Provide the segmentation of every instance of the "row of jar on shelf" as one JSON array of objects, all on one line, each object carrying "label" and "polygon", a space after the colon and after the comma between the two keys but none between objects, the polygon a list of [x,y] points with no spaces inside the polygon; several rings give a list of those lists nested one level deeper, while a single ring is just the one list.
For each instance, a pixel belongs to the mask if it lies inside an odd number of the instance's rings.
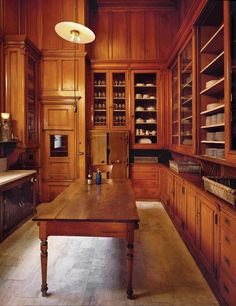
[{"label": "row of jar on shelf", "polygon": [[[113,109],[116,110],[125,110],[125,104],[123,103],[114,103],[113,105]],[[106,103],[95,103],[94,108],[95,106],[95,110],[106,110]]]},{"label": "row of jar on shelf", "polygon": [[[104,80],[94,80],[94,85],[97,86],[104,86],[106,85],[106,81]],[[125,86],[125,80],[114,80],[113,85],[116,86]]]},{"label": "row of jar on shelf", "polygon": [[[94,98],[104,98],[105,100],[106,96],[106,93],[104,92],[96,92],[95,90],[94,94]],[[125,92],[114,92],[113,97],[116,98],[121,98],[119,99],[125,98]]]},{"label": "row of jar on shelf", "polygon": [[[106,116],[95,116],[94,121],[97,125],[97,123],[101,123],[106,124]],[[126,117],[124,116],[114,116],[113,118],[113,122],[121,123],[125,123],[126,121]]]}]

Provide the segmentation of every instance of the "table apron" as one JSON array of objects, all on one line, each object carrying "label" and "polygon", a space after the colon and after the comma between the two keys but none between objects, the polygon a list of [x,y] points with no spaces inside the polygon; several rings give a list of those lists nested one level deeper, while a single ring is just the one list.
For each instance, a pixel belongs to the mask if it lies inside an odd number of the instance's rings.
[{"label": "table apron", "polygon": [[52,220],[48,221],[38,221],[39,231],[39,238],[44,239],[49,236],[79,236],[102,237],[106,237],[127,238],[131,233],[131,236],[136,228],[136,222],[91,222],[87,221],[83,222],[69,221],[57,221]]}]

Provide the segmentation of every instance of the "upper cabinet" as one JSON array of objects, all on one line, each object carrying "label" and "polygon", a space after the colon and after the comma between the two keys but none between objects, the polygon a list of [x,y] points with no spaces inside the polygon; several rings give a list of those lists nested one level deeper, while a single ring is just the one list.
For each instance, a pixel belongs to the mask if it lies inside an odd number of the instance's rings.
[{"label": "upper cabinet", "polygon": [[186,46],[180,54],[180,144],[182,145],[191,146],[193,142],[192,140],[193,138],[193,88],[192,84],[193,70],[193,59],[192,54],[193,50],[192,45],[192,37]]},{"label": "upper cabinet", "polygon": [[170,139],[171,143],[170,144],[171,148],[176,150],[185,152],[194,153],[194,129],[195,115],[194,111],[195,103],[194,93],[195,93],[193,84],[194,82],[193,78],[194,76],[194,58],[193,54],[194,50],[193,46],[194,44],[194,38],[192,34],[187,42],[179,53],[178,58],[171,70],[171,111],[170,115],[171,121]]},{"label": "upper cabinet", "polygon": [[235,87],[236,79],[236,5],[235,1],[225,1],[224,4],[225,33],[226,37],[229,37],[229,39],[225,40],[225,55],[226,59],[225,64],[225,71],[227,71],[226,80],[226,84],[225,103],[227,100],[227,104],[225,106],[225,114],[226,120],[229,124],[225,126],[226,139],[228,139],[225,146],[226,152],[226,159],[230,161],[236,162],[236,85]]},{"label": "upper cabinet", "polygon": [[39,145],[38,122],[39,113],[38,108],[38,87],[39,81],[38,77],[40,53],[38,49],[24,36],[16,35],[18,36],[11,35],[7,35],[4,40],[5,70],[5,77],[6,81],[5,92],[5,110],[11,114],[13,123],[13,134],[19,141],[19,146],[26,148],[33,148]]},{"label": "upper cabinet", "polygon": [[223,159],[225,158],[225,92],[226,87],[225,76],[227,72],[224,68],[224,61],[229,59],[225,55],[224,36],[225,31],[224,27],[223,8],[224,1],[215,1],[210,3],[208,8],[200,19],[198,26],[198,55],[199,97],[200,118],[199,122],[200,126],[200,155],[212,158]]},{"label": "upper cabinet", "polygon": [[128,76],[126,71],[122,71],[116,70],[117,71],[108,70],[106,71],[93,71],[93,75],[92,106],[92,127],[96,129],[100,129],[121,130],[129,128],[129,117],[128,88]]},{"label": "upper cabinet", "polygon": [[176,62],[171,70],[171,115],[170,113],[171,119],[171,137],[170,139],[172,147],[174,146],[178,146],[179,140],[179,118],[178,113],[179,105],[178,107],[179,101],[179,88],[178,84],[179,80],[178,75],[178,62]]},{"label": "upper cabinet", "polygon": [[133,148],[156,148],[161,145],[162,140],[161,137],[161,116],[160,93],[160,73],[157,71],[132,71],[131,80],[132,92],[131,96],[133,117],[132,115],[133,123],[132,134],[132,144]]}]

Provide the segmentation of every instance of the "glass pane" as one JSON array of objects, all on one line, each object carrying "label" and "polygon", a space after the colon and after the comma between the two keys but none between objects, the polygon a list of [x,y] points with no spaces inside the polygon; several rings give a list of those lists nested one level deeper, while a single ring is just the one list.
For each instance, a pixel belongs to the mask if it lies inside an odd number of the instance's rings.
[{"label": "glass pane", "polygon": [[50,156],[53,157],[64,157],[68,156],[68,136],[66,135],[50,135]]},{"label": "glass pane", "polygon": [[178,65],[176,64],[173,69],[172,72],[172,144],[178,144]]},{"label": "glass pane", "polygon": [[231,148],[232,150],[236,150],[236,3],[232,0],[230,4],[231,24],[231,39],[230,37],[231,45],[231,62],[232,66],[231,83],[231,110],[232,114],[231,129]]},{"label": "glass pane", "polygon": [[27,120],[28,136],[28,140],[29,142],[33,142],[37,139],[35,139],[36,133],[36,110],[35,91],[35,81],[36,83],[35,76],[35,63],[33,60],[29,59],[28,65],[27,86],[28,84],[27,99],[28,108],[27,113]]},{"label": "glass pane", "polygon": [[135,110],[135,143],[142,144],[155,144],[158,142],[157,135],[157,97],[158,93],[157,88],[157,77],[156,73],[136,73],[134,76],[134,88]]},{"label": "glass pane", "polygon": [[106,73],[94,73],[94,125],[97,126],[106,126],[107,122],[107,104],[106,99],[107,95],[106,90]]},{"label": "glass pane", "polygon": [[192,145],[192,42],[190,41],[182,53],[180,57],[180,113],[180,117],[181,123],[180,121],[181,133],[181,144],[188,145]]},{"label": "glass pane", "polygon": [[114,73],[112,74],[113,88],[113,126],[126,126],[126,88],[125,77],[125,73]]}]

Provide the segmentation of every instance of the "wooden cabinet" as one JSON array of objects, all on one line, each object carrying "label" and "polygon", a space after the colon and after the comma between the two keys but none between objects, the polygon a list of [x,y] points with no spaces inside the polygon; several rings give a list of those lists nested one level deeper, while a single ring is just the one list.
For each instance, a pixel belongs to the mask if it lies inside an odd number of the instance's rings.
[{"label": "wooden cabinet", "polygon": [[132,141],[132,148],[155,148],[160,147],[162,143],[161,134],[161,113],[160,90],[160,71],[132,71],[131,79],[132,87],[132,96],[131,94],[133,116]]},{"label": "wooden cabinet", "polygon": [[198,254],[204,266],[210,275],[214,275],[216,277],[217,275],[219,247],[218,243],[219,241],[219,227],[218,223],[219,215],[218,206],[204,196],[200,194],[198,198],[198,213],[199,217],[198,238]]},{"label": "wooden cabinet", "polygon": [[168,171],[166,176],[167,182],[167,202],[168,208],[170,213],[174,214],[174,204],[175,194],[174,179],[174,175],[169,171]]},{"label": "wooden cabinet", "polygon": [[129,107],[128,98],[129,92],[128,75],[126,71],[112,70],[107,70],[103,71],[93,71],[92,76],[93,74],[92,107],[92,128],[97,129],[102,129],[121,130],[129,128]]},{"label": "wooden cabinet", "polygon": [[198,39],[199,83],[200,113],[200,154],[212,158],[225,158],[225,129],[224,108],[225,104],[224,97],[225,91],[224,87],[225,81],[224,60],[226,60],[224,52],[224,30],[223,7],[223,2],[216,1],[210,3],[208,8],[200,19],[198,26]]},{"label": "wooden cabinet", "polygon": [[90,132],[90,151],[89,166],[109,164],[109,165],[113,165],[112,174],[112,178],[127,178],[129,175],[129,169],[128,165],[129,155],[129,133],[126,131],[102,131],[94,130]]},{"label": "wooden cabinet", "polygon": [[220,235],[220,290],[222,295],[224,299],[228,305],[235,305],[236,301],[236,262],[235,258],[236,250],[236,215],[231,213],[227,210],[223,210],[220,215],[221,228]]},{"label": "wooden cabinet", "polygon": [[170,147],[175,150],[193,153],[195,148],[194,147],[195,132],[194,128],[195,118],[195,111],[194,113],[195,105],[195,93],[193,84],[195,84],[194,73],[195,72],[194,67],[194,42],[195,36],[192,34],[178,55],[178,59],[175,63],[171,69],[171,109],[170,118],[171,122],[170,139]]},{"label": "wooden cabinet", "polygon": [[185,201],[186,209],[185,214],[186,218],[185,225],[185,234],[188,241],[191,245],[192,247],[196,248],[197,240],[197,233],[198,219],[199,213],[197,203],[198,205],[197,198],[197,192],[189,184],[185,183]]},{"label": "wooden cabinet", "polygon": [[39,77],[38,79],[40,52],[24,35],[7,35],[4,39],[5,72],[5,79],[7,80],[5,83],[5,110],[11,114],[13,122],[13,134],[19,141],[17,145],[24,149],[30,149],[32,154],[37,155],[37,151],[39,144],[39,120],[38,91]]},{"label": "wooden cabinet", "polygon": [[178,60],[174,65],[171,70],[171,110],[170,117],[171,127],[170,144],[172,148],[176,148],[178,146],[179,140],[179,118],[178,114],[179,104],[179,89],[178,82],[179,84],[179,79],[178,70],[179,72],[178,65]]},{"label": "wooden cabinet", "polygon": [[175,179],[175,205],[174,210],[175,220],[180,228],[183,229],[185,228],[185,216],[186,208],[185,193],[184,181],[177,177]]},{"label": "wooden cabinet", "polygon": [[34,175],[30,175],[26,177],[2,186],[0,190],[0,214],[1,218],[0,227],[0,240],[4,239],[8,235],[28,218],[34,214],[35,210],[35,198]]},{"label": "wooden cabinet", "polygon": [[236,30],[235,32],[236,24],[236,5],[235,1],[224,1],[224,26],[225,34],[228,39],[225,39],[225,58],[224,68],[227,73],[226,76],[226,89],[228,89],[225,93],[225,121],[227,124],[225,127],[226,141],[225,148],[226,152],[226,158],[228,161],[236,163],[236,106],[236,89],[235,85],[236,79]]},{"label": "wooden cabinet", "polygon": [[135,163],[131,165],[131,177],[132,183],[136,197],[136,199],[159,199],[160,197],[160,186],[159,188],[160,180],[160,167],[156,164],[149,164]]}]

